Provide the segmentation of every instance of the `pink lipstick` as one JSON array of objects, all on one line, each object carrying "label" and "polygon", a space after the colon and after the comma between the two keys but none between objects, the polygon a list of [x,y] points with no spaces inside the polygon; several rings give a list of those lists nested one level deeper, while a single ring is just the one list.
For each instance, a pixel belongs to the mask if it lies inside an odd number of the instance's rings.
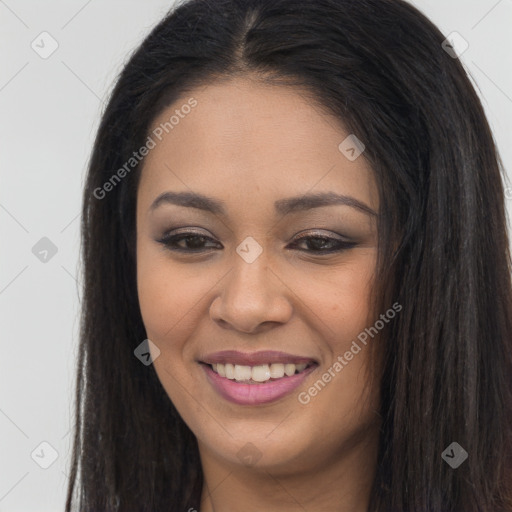
[{"label": "pink lipstick", "polygon": [[263,351],[252,353],[244,353],[236,351],[222,351],[204,357],[199,361],[205,372],[208,381],[219,395],[231,402],[240,405],[259,405],[276,401],[292,392],[303,383],[307,376],[318,367],[318,362],[312,358],[273,351]]}]

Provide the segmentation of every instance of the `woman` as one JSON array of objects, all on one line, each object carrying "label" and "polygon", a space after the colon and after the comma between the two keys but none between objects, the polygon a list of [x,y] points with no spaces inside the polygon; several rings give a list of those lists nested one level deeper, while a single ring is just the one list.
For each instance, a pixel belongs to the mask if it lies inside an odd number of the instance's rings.
[{"label": "woman", "polygon": [[160,22],[125,65],[104,113],[89,166],[83,208],[84,293],[73,460],[66,510],[280,511],[512,511],[512,345],[512,283],[500,162],[479,100],[454,52],[443,51],[444,35],[417,10],[401,0],[193,0],[181,4]]}]

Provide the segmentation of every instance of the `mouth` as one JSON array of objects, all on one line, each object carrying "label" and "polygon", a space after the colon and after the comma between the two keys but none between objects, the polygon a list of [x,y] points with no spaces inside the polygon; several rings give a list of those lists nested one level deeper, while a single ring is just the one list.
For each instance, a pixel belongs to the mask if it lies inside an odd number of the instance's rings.
[{"label": "mouth", "polygon": [[233,351],[226,351],[222,353],[217,353],[199,362],[205,373],[209,383],[222,398],[239,405],[258,405],[276,401],[288,395],[304,382],[307,377],[319,367],[319,363],[314,359],[275,352],[260,352],[249,355]]},{"label": "mouth", "polygon": [[210,367],[213,372],[223,378],[245,384],[256,385],[267,382],[279,380],[286,377],[290,377],[301,373],[317,364],[313,360],[308,363],[268,363],[254,366],[229,363],[212,363],[214,364],[201,363]]}]

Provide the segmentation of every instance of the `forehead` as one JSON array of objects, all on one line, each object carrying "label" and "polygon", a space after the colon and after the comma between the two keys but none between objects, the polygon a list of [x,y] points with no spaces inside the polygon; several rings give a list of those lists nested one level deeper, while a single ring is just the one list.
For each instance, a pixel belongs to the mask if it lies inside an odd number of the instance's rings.
[{"label": "forehead", "polygon": [[[362,156],[351,162],[339,149],[339,145],[350,135],[337,118],[328,114],[298,89],[287,86],[272,86],[245,79],[234,79],[227,82],[215,83],[189,92],[164,110],[154,121],[149,132],[156,144],[145,159],[139,190],[139,198],[146,202],[165,189],[195,191],[222,198],[242,206],[250,203],[252,197],[275,200],[311,191],[318,192],[334,191],[354,196],[377,209],[377,195],[371,169]],[[193,108],[183,107],[192,103],[191,97],[196,102]]]}]

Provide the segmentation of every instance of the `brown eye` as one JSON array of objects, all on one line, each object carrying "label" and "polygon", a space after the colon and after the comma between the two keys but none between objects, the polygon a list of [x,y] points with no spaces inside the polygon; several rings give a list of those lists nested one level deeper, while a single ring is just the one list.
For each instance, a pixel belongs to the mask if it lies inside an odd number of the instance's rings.
[{"label": "brown eye", "polygon": [[296,248],[300,243],[308,247],[305,249],[298,249],[303,251],[324,254],[336,252],[340,252],[344,250],[349,249],[357,245],[355,242],[349,242],[339,239],[331,237],[315,235],[309,235],[297,238],[293,243],[291,247]]},{"label": "brown eye", "polygon": [[[198,253],[213,249],[221,249],[222,245],[204,234],[188,231],[189,232],[171,233],[166,234],[157,241],[165,246],[169,250],[186,253]],[[350,242],[337,238],[320,235],[309,235],[299,237],[291,244],[291,248],[310,253],[327,254],[343,251],[352,248],[358,244],[355,242]],[[300,244],[304,248],[298,248]]]},{"label": "brown eye", "polygon": [[182,233],[172,235],[167,234],[157,241],[170,250],[176,251],[193,253],[194,252],[202,252],[206,249],[212,248],[205,245],[208,241],[213,242],[213,246],[218,248],[219,244],[209,237],[205,235],[192,232],[180,232]]}]

